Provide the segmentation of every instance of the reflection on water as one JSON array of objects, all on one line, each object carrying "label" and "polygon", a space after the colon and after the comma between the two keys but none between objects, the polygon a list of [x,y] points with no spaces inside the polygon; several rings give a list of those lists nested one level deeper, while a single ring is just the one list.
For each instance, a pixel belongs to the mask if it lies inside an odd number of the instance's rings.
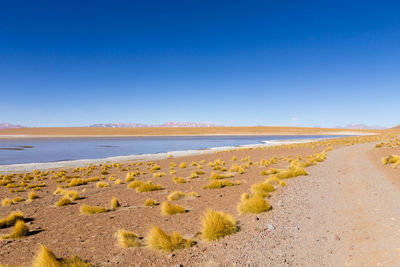
[{"label": "reflection on water", "polygon": [[181,150],[202,149],[214,147],[235,146],[254,144],[262,144],[263,141],[274,140],[310,139],[321,138],[331,138],[340,136],[314,136],[311,135],[307,136],[179,136],[157,137],[133,137],[69,138],[36,138],[0,139],[0,165],[11,164],[39,162],[53,162],[65,160],[90,159],[117,156],[148,154]]}]

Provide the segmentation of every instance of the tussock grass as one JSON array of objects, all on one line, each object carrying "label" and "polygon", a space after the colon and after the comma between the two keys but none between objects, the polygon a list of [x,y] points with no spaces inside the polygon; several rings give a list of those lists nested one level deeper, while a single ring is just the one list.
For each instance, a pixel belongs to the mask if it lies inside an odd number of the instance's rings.
[{"label": "tussock grass", "polygon": [[6,218],[0,219],[0,229],[2,228],[6,228],[12,226],[16,223],[16,221],[20,220],[24,220],[24,216],[22,212],[20,211],[13,211],[15,212],[11,212]]},{"label": "tussock grass", "polygon": [[39,198],[39,197],[36,193],[32,191],[33,192],[30,192],[28,196],[28,200],[32,200],[31,201],[35,199]]},{"label": "tussock grass", "polygon": [[195,243],[189,239],[185,239],[177,232],[175,232],[170,235],[167,234],[157,226],[153,226],[150,231],[146,239],[147,244],[150,248],[155,250],[159,250],[163,252],[171,252],[175,250],[180,249],[191,247]]},{"label": "tussock grass", "polygon": [[136,234],[132,232],[124,230],[118,230],[117,233],[117,238],[119,246],[123,248],[135,247],[139,247],[140,245],[140,237]]},{"label": "tussock grass", "polygon": [[184,169],[182,168],[186,168],[186,162],[183,162],[179,164],[179,168]]},{"label": "tussock grass", "polygon": [[167,175],[166,173],[153,173],[153,178],[160,178]]},{"label": "tussock grass", "polygon": [[93,266],[89,263],[82,260],[76,256],[72,258],[68,259],[58,258],[45,246],[41,246],[41,247],[37,253],[33,261],[33,267],[91,267]]},{"label": "tussock grass", "polygon": [[293,177],[308,175],[304,168],[297,166],[290,166],[288,169],[278,173],[277,175],[278,179],[284,179],[295,178]]},{"label": "tussock grass", "polygon": [[117,198],[115,197],[114,196],[111,200],[111,208],[114,209],[115,209],[121,206]]},{"label": "tussock grass", "polygon": [[80,206],[80,213],[83,214],[94,214],[107,212],[110,210],[104,207],[96,206],[91,206],[84,204]]},{"label": "tussock grass", "polygon": [[130,189],[136,188],[142,185],[143,183],[144,185],[144,182],[139,180],[135,181],[134,181],[128,184],[127,187],[127,188],[131,188]]},{"label": "tussock grass", "polygon": [[171,193],[170,193],[167,198],[168,198],[168,200],[172,201],[181,199],[187,196],[186,195],[184,192],[180,191],[175,191]]},{"label": "tussock grass", "polygon": [[165,201],[166,202],[162,202],[161,206],[161,210],[163,215],[172,215],[180,213],[185,213],[186,211],[184,207],[179,205],[173,205]]},{"label": "tussock grass", "polygon": [[81,185],[85,185],[89,182],[85,179],[75,178],[73,178],[68,185],[68,187],[80,186]]},{"label": "tussock grass", "polygon": [[175,175],[176,173],[176,171],[172,169],[169,171],[170,176],[171,175]]},{"label": "tussock grass", "polygon": [[67,196],[63,196],[55,205],[58,207],[64,206],[68,205],[72,203],[69,197]]},{"label": "tussock grass", "polygon": [[194,192],[185,193],[181,191],[174,191],[168,195],[168,200],[172,201],[181,199],[189,197],[194,198],[195,198],[199,197],[198,193]]},{"label": "tussock grass", "polygon": [[160,190],[162,189],[161,185],[157,184],[154,184],[150,181],[146,182],[148,183],[144,183],[137,187],[136,190],[138,192],[147,192]]},{"label": "tussock grass", "polygon": [[2,206],[9,206],[13,204],[13,200],[6,198],[2,200]]},{"label": "tussock grass", "polygon": [[20,197],[15,197],[13,200],[14,204],[15,203],[21,202],[26,200],[25,199]]},{"label": "tussock grass", "polygon": [[275,190],[273,186],[271,184],[264,182],[260,182],[262,183],[253,184],[251,187],[251,192],[256,195],[258,195],[262,197],[266,197],[269,196],[269,192],[273,192]]},{"label": "tussock grass", "polygon": [[62,188],[58,187],[56,191],[52,194],[55,194],[53,195],[60,194],[64,196],[66,196],[73,200],[77,200],[80,199],[79,193],[76,191],[70,190],[66,190]]},{"label": "tussock grass", "polygon": [[241,198],[241,202],[238,204],[237,209],[240,214],[255,214],[267,211],[271,209],[271,207],[269,203],[260,195],[254,195],[250,196],[246,193],[244,193]]},{"label": "tussock grass", "polygon": [[116,179],[114,183],[114,184],[118,185],[116,184],[122,184],[123,183],[121,179]]},{"label": "tussock grass", "polygon": [[201,222],[202,226],[202,230],[201,235],[204,240],[209,241],[213,241],[218,240],[228,235],[230,235],[236,232],[236,220],[230,215],[223,212],[218,211],[208,210],[202,218]]},{"label": "tussock grass", "polygon": [[389,156],[382,158],[382,161],[383,165],[391,164],[395,164],[393,166],[393,168],[397,168],[400,164],[400,156],[398,155],[389,155]]},{"label": "tussock grass", "polygon": [[240,174],[243,174],[244,173],[244,169],[240,166],[239,166],[236,164],[232,164],[232,165],[229,170],[231,172],[236,172]]},{"label": "tussock grass", "polygon": [[216,180],[209,183],[209,184],[203,187],[203,189],[215,189],[227,187],[232,186],[238,185],[241,183],[237,181],[235,182],[234,182],[223,180]]},{"label": "tussock grass", "polygon": [[21,238],[28,235],[29,233],[29,227],[25,224],[23,220],[17,220],[14,226],[14,228],[13,232],[7,235],[2,236],[2,239],[16,239]]},{"label": "tussock grass", "polygon": [[230,173],[221,174],[213,172],[212,171],[210,178],[212,180],[224,179],[233,177],[234,175]]},{"label": "tussock grass", "polygon": [[155,206],[159,204],[158,202],[152,199],[146,199],[144,203],[145,206]]},{"label": "tussock grass", "polygon": [[110,184],[106,182],[97,182],[96,184],[96,188],[97,187],[99,188],[110,187]]},{"label": "tussock grass", "polygon": [[176,177],[172,177],[174,178],[172,179],[175,184],[184,183],[186,183],[186,181],[183,177],[179,177],[175,176]]},{"label": "tussock grass", "polygon": [[128,172],[126,175],[125,182],[130,182],[134,180],[136,175],[138,175],[134,172]]}]

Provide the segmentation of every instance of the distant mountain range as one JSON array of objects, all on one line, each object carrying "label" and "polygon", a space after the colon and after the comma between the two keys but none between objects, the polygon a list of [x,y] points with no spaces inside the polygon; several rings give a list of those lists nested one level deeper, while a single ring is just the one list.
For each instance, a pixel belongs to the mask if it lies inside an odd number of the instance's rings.
[{"label": "distant mountain range", "polygon": [[12,123],[2,122],[4,123],[0,123],[0,129],[5,129],[20,128],[26,128],[25,126],[10,124]]},{"label": "distant mountain range", "polygon": [[181,122],[166,122],[168,123],[158,124],[149,124],[129,123],[110,123],[94,124],[87,127],[104,128],[135,128],[156,127],[212,127],[219,126],[209,123],[201,123]]},{"label": "distant mountain range", "polygon": [[363,124],[348,124],[350,125],[342,126],[337,126],[334,128],[349,129],[358,129],[375,130],[380,130],[387,129],[387,127],[377,126],[370,126]]}]

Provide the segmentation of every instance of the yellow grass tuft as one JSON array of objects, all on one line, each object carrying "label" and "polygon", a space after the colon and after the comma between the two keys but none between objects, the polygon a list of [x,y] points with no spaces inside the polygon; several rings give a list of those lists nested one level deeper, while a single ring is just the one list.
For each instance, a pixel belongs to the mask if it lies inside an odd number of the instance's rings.
[{"label": "yellow grass tuft", "polygon": [[67,196],[63,196],[55,205],[58,207],[65,206],[71,204],[71,201],[69,197]]},{"label": "yellow grass tuft", "polygon": [[72,187],[76,186],[83,185],[87,184],[88,181],[84,179],[77,178],[73,178],[68,185],[68,187]]},{"label": "yellow grass tuft", "polygon": [[203,187],[203,189],[214,189],[223,188],[225,187],[238,185],[241,183],[237,181],[235,182],[234,182],[223,180],[216,180],[209,183],[209,184]]},{"label": "yellow grass tuft", "polygon": [[72,258],[68,259],[59,259],[45,246],[41,246],[33,261],[33,267],[91,267],[92,265],[82,260],[76,256]]},{"label": "yellow grass tuft", "polygon": [[106,182],[97,182],[96,184],[96,188],[97,187],[99,188],[110,187],[110,184]]},{"label": "yellow grass tuft", "polygon": [[19,220],[23,220],[24,218],[24,216],[22,212],[20,211],[13,211],[15,212],[11,212],[6,218],[0,219],[0,229],[2,228],[6,228],[12,226]]},{"label": "yellow grass tuft", "polygon": [[129,182],[133,181],[135,176],[136,176],[136,173],[134,172],[128,172],[126,175],[125,182]]},{"label": "yellow grass tuft", "polygon": [[233,177],[233,174],[229,173],[224,174],[220,174],[218,173],[212,172],[210,178],[211,180],[215,180],[229,178]]},{"label": "yellow grass tuft", "polygon": [[123,183],[121,179],[116,179],[114,183],[115,184],[122,184]]},{"label": "yellow grass tuft", "polygon": [[145,206],[155,206],[159,204],[158,202],[152,199],[146,199],[144,203]]},{"label": "yellow grass tuft", "polygon": [[180,191],[175,191],[171,193],[168,196],[168,200],[172,201],[181,199],[187,196],[186,195],[184,192]]},{"label": "yellow grass tuft", "polygon": [[161,185],[157,184],[154,184],[150,181],[149,181],[146,183],[141,184],[138,188],[137,186],[136,191],[139,192],[147,192],[160,190],[162,189]]},{"label": "yellow grass tuft", "polygon": [[160,178],[167,175],[166,173],[153,173],[153,178]]},{"label": "yellow grass tuft", "polygon": [[186,162],[183,162],[179,164],[179,168],[183,168],[181,169],[186,168]]},{"label": "yellow grass tuft", "polygon": [[174,178],[172,179],[175,184],[182,183],[186,183],[186,181],[183,177],[179,177],[175,176],[176,177],[172,177]]},{"label": "yellow grass tuft", "polygon": [[139,180],[135,180],[137,181],[134,181],[128,184],[127,187],[131,189],[136,188],[142,185],[143,183],[144,185],[144,182]]},{"label": "yellow grass tuft", "polygon": [[15,239],[23,237],[28,235],[29,233],[29,227],[21,220],[17,220],[15,224],[13,232],[8,235],[6,235],[2,236],[2,239]]},{"label": "yellow grass tuft", "polygon": [[118,230],[117,235],[118,243],[122,248],[135,247],[139,247],[140,245],[140,237],[136,234],[135,233],[124,230]]},{"label": "yellow grass tuft", "polygon": [[6,198],[2,200],[2,206],[9,206],[13,204],[13,200]]},{"label": "yellow grass tuft", "polygon": [[94,214],[107,212],[110,210],[104,207],[95,206],[91,206],[84,204],[80,206],[80,212],[83,214]]},{"label": "yellow grass tuft", "polygon": [[162,202],[161,206],[161,210],[163,215],[172,215],[180,213],[185,213],[186,211],[184,207],[177,205],[172,205],[165,201],[166,202]]},{"label": "yellow grass tuft", "polygon": [[30,200],[36,199],[40,197],[36,194],[36,193],[32,191],[32,192],[29,193],[28,198]]},{"label": "yellow grass tuft", "polygon": [[191,247],[195,243],[189,239],[185,239],[177,232],[172,233],[172,235],[168,235],[157,226],[153,226],[150,231],[146,239],[148,246],[152,249],[156,250],[160,250],[163,252],[171,252],[175,250],[180,249]]},{"label": "yellow grass tuft", "polygon": [[114,209],[115,209],[121,206],[119,202],[116,197],[113,197],[111,200],[111,208]]},{"label": "yellow grass tuft", "polygon": [[267,211],[271,209],[270,205],[262,196],[258,195],[249,196],[247,193],[244,193],[241,198],[241,202],[238,204],[237,209],[239,213],[244,214],[255,214]]},{"label": "yellow grass tuft", "polygon": [[201,234],[203,239],[207,241],[211,241],[218,240],[228,235],[232,234],[236,232],[236,221],[231,215],[218,211],[208,210],[204,215],[201,222],[202,224],[202,232]]},{"label": "yellow grass tuft", "polygon": [[260,182],[262,183],[253,184],[251,187],[251,192],[256,195],[258,195],[262,197],[266,197],[269,196],[269,192],[273,192],[275,190],[273,186],[271,184],[264,182]]},{"label": "yellow grass tuft", "polygon": [[14,204],[15,203],[21,202],[26,200],[20,197],[15,197],[13,200]]}]

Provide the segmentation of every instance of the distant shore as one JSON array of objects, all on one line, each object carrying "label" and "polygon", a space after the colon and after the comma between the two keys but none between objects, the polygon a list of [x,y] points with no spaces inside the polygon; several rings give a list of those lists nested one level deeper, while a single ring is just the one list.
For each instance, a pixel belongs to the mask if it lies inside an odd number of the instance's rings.
[{"label": "distant shore", "polygon": [[78,127],[54,127],[50,128],[42,127],[36,128],[2,129],[0,131],[0,138],[60,138],[89,137],[93,138],[98,137],[125,137],[164,136],[207,136],[230,135],[364,135],[385,133],[385,130],[362,130],[326,128],[289,127],[184,127],[136,128],[100,128]]}]

